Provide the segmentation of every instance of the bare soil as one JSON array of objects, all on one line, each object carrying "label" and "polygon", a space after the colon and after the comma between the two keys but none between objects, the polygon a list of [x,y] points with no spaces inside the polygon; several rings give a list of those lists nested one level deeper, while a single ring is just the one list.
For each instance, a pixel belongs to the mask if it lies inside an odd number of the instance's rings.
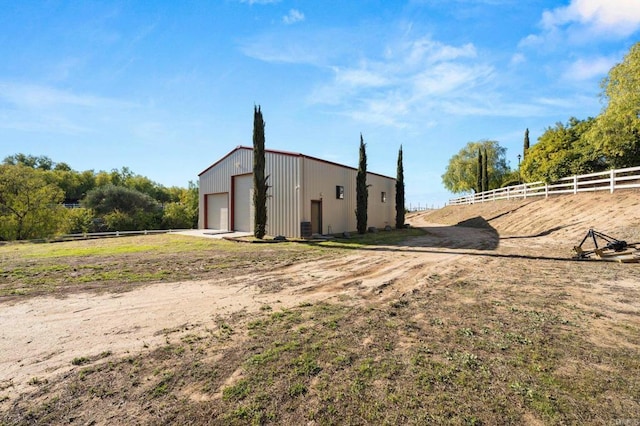
[{"label": "bare soil", "polygon": [[[62,294],[0,299],[0,408],[7,413],[6,422],[21,418],[17,413],[27,407],[30,400],[42,402],[47,396],[36,392],[46,384],[62,383],[83,364],[99,365],[127,357],[153,353],[169,343],[215,330],[220,334],[229,323],[235,328],[259,318],[265,311],[273,312],[310,303],[334,302],[360,309],[364,306],[380,307],[416,296],[438,301],[439,321],[462,323],[466,321],[460,307],[489,306],[511,306],[509,314],[526,308],[523,293],[539,307],[553,299],[555,315],[574,322],[585,321],[584,340],[595,347],[640,351],[640,265],[590,261],[578,262],[571,260],[571,248],[579,243],[590,227],[630,242],[640,241],[640,192],[630,191],[611,194],[582,194],[554,198],[498,202],[464,206],[450,206],[440,210],[409,215],[408,223],[425,229],[426,234],[392,246],[372,246],[311,256],[254,271],[249,267],[225,269],[224,273],[200,275],[192,270],[193,279],[140,285],[126,292],[86,292],[81,288]],[[90,405],[83,405],[75,416],[98,423],[126,423],[134,418],[143,423],[155,421],[139,410],[118,417],[114,407],[87,414]],[[640,413],[639,400],[616,400],[622,413]],[[515,422],[534,424],[546,422],[537,414],[526,410]],[[564,375],[579,374],[580,364],[566,364]],[[429,312],[414,312],[414,322],[429,321]],[[145,252],[129,255],[131,262],[147,262]],[[192,399],[222,398],[186,390]],[[237,346],[247,339],[242,332],[234,337]],[[224,380],[228,384],[236,383],[238,371]],[[630,371],[636,387],[640,371]],[[479,332],[470,326],[469,335]],[[364,418],[352,423],[368,423]],[[416,344],[405,340],[407,347]]]}]

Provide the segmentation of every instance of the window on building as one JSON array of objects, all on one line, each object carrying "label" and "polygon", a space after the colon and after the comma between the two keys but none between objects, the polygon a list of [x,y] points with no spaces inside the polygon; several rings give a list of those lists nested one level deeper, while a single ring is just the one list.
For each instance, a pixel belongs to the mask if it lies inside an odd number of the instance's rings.
[{"label": "window on building", "polygon": [[336,186],[336,199],[344,199],[344,186]]},{"label": "window on building", "polygon": [[382,203],[386,203],[386,192],[381,192],[381,201]]}]

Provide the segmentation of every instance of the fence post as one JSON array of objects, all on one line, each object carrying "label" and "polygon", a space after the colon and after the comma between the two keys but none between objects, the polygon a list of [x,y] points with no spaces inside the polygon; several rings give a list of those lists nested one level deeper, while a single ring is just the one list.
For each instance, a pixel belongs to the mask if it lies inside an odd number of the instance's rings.
[{"label": "fence post", "polygon": [[507,200],[511,199],[510,198],[510,187],[507,187]]},{"label": "fence post", "polygon": [[615,171],[613,168],[610,172],[610,193],[613,193],[615,189]]},{"label": "fence post", "polygon": [[576,175],[575,174],[573,178],[574,186],[574,194],[577,194],[578,186],[577,181],[578,183],[578,176]]},{"label": "fence post", "polygon": [[527,184],[523,184],[523,198],[526,199],[527,197]]},{"label": "fence post", "polygon": [[548,198],[549,194],[549,187],[548,183],[545,183],[545,198]]}]

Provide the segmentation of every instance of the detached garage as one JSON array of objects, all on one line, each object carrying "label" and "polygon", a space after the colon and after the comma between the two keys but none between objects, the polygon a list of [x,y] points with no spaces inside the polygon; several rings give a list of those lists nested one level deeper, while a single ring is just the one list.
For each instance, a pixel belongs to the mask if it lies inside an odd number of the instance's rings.
[{"label": "detached garage", "polygon": [[[267,234],[272,235],[282,235],[295,238],[308,237],[315,233],[328,234],[354,231],[356,227],[356,169],[354,168],[301,154],[270,150],[265,150],[265,172],[268,177],[267,220]],[[240,146],[199,174],[200,207],[199,228],[205,229],[253,232],[253,174],[253,148]],[[381,228],[395,223],[395,179],[374,173],[367,173],[368,196],[368,225]]]}]

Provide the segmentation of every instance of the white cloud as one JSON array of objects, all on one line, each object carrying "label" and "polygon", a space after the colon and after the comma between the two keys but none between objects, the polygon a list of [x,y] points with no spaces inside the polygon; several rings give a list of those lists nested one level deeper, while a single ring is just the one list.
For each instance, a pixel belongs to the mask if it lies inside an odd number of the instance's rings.
[{"label": "white cloud", "polygon": [[364,69],[344,69],[340,67],[333,67],[333,71],[335,72],[335,76],[336,82],[342,85],[354,87],[382,87],[389,84],[388,77],[370,70]]},{"label": "white cloud", "polygon": [[573,62],[565,71],[563,75],[564,80],[579,81],[589,80],[596,77],[602,77],[607,74],[610,69],[618,62],[614,59],[606,57],[597,57],[599,58],[587,59],[579,59]]},{"label": "white cloud", "polygon": [[246,3],[250,5],[259,4],[273,4],[278,3],[282,0],[238,0],[242,3]]},{"label": "white cloud", "polygon": [[521,53],[517,53],[513,55],[510,61],[510,65],[515,66],[526,62],[526,60],[527,60],[525,55]]},{"label": "white cloud", "polygon": [[572,0],[567,7],[560,7],[543,13],[542,24],[545,29],[551,29],[575,23],[582,24],[599,33],[611,33],[622,36],[629,36],[640,28],[640,2],[636,0]]},{"label": "white cloud", "polygon": [[308,64],[320,66],[325,64],[328,53],[323,50],[322,46],[330,46],[329,40],[320,39],[308,34],[300,34],[285,41],[277,34],[263,34],[258,37],[251,38],[241,41],[239,48],[243,54],[250,57],[264,62],[281,63]]},{"label": "white cloud", "polygon": [[403,128],[412,122],[416,113],[432,110],[440,110],[443,101],[468,98],[468,92],[479,88],[493,78],[494,68],[477,59],[478,54],[474,45],[468,44],[458,46],[441,43],[426,37],[409,40],[405,39],[386,47],[381,58],[375,59],[364,59],[354,65],[334,66],[330,68],[334,74],[332,80],[315,89],[310,99],[312,103],[333,105],[343,109],[342,113],[356,120]]},{"label": "white cloud", "polygon": [[358,108],[345,111],[344,114],[357,121],[392,127],[404,128],[408,125],[400,118],[406,115],[412,110],[405,100],[399,99],[371,99]]},{"label": "white cloud", "polygon": [[82,95],[67,91],[45,86],[4,82],[0,82],[0,99],[3,99],[9,103],[20,107],[39,108],[47,108],[63,106],[78,106],[85,107],[126,106],[130,107],[134,104],[117,100],[90,95]]},{"label": "white cloud", "polygon": [[471,42],[460,47],[446,45],[440,42],[434,41],[427,37],[424,37],[408,43],[400,47],[400,55],[405,56],[405,62],[409,65],[414,65],[453,60],[461,58],[474,58],[478,55],[475,48]]},{"label": "white cloud", "polygon": [[52,114],[40,115],[35,118],[22,112],[14,112],[10,114],[5,113],[0,116],[0,128],[28,132],[56,133],[72,135],[90,132],[90,128],[80,125],[59,114]]},{"label": "white cloud", "polygon": [[120,113],[136,107],[134,103],[92,95],[81,94],[42,85],[7,82],[0,81],[0,128],[37,132],[48,132],[68,134],[84,133],[90,131],[91,126],[86,119],[88,112],[95,113],[99,117],[107,117],[113,113]]},{"label": "white cloud", "polygon": [[283,17],[283,22],[288,25],[294,24],[295,23],[304,21],[305,17],[305,15],[301,12],[295,9],[291,9],[288,14]]},{"label": "white cloud", "polygon": [[452,93],[461,88],[474,86],[490,76],[493,70],[491,67],[480,65],[467,65],[451,63],[442,63],[428,69],[414,76],[413,80],[416,94],[420,97],[435,95],[444,95]]}]

